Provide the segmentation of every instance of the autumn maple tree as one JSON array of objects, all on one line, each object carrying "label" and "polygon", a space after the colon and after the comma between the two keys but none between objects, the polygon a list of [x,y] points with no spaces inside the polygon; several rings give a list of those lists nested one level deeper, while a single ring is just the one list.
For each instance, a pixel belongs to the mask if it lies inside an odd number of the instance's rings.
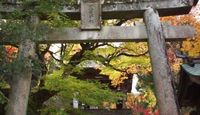
[{"label": "autumn maple tree", "polygon": [[189,14],[185,15],[177,16],[173,16],[165,17],[161,18],[161,21],[167,22],[173,25],[190,25],[195,28],[196,33],[195,37],[191,39],[192,38],[186,39],[188,40],[181,42],[183,43],[178,45],[181,45],[178,47],[182,49],[179,49],[186,53],[190,56],[192,57],[196,57],[200,56],[200,26],[199,15],[200,17],[199,11],[200,5],[197,5],[197,6],[193,8],[193,9]]},{"label": "autumn maple tree", "polygon": [[[153,92],[154,90],[148,51],[147,44],[142,42],[140,43],[122,43],[116,47],[114,43],[91,43],[69,44],[60,44],[59,52],[59,58],[55,57],[56,53],[50,50],[51,44],[47,44],[37,45],[36,50],[38,60],[36,60],[32,81],[36,82],[32,87],[29,104],[28,112],[35,114],[52,112],[55,114],[59,113],[66,114],[69,110],[70,102],[77,91],[80,95],[76,97],[84,103],[97,106],[101,106],[101,102],[105,101],[109,101],[113,102],[117,100],[119,95],[123,99],[124,95],[120,93],[116,93],[110,90],[106,85],[102,85],[96,82],[87,80],[80,80],[86,72],[83,65],[87,65],[89,60],[96,63],[94,64],[99,65],[93,68],[98,72],[98,75],[103,75],[111,80],[111,85],[116,88],[121,86],[125,80],[132,77],[134,73],[140,74],[139,87],[138,89],[141,89],[141,95],[137,96],[132,95],[127,98],[127,105],[135,112],[139,112],[147,115],[153,114],[158,115],[156,100]],[[195,18],[196,13],[190,13],[192,14],[181,16],[160,18],[163,21],[167,21],[174,25],[191,24],[195,29],[197,34],[194,39],[189,39],[181,44],[181,50],[187,53],[191,56],[199,56],[200,48],[200,23],[196,17]],[[46,21],[41,21],[41,28],[40,34],[46,32],[44,27],[49,26],[50,28],[59,27],[67,27],[78,26],[79,22],[70,20],[63,16],[58,11],[54,10],[63,2],[66,3],[66,1],[58,2],[60,1],[53,0],[53,5],[50,1],[40,0],[41,4],[37,7],[35,12],[46,13],[50,11],[47,11],[52,9],[53,13],[51,13]],[[15,38],[24,33],[19,30],[24,27],[23,22],[13,21],[16,17],[11,17],[12,19],[1,24],[5,26],[3,30],[3,34],[7,35],[8,38]],[[8,61],[7,64],[12,64],[18,69],[18,65],[14,62],[18,51],[17,47],[5,45],[7,46],[3,46],[4,52]],[[173,50],[172,48],[173,44],[169,44],[168,53],[168,58],[171,63],[175,63]],[[103,23],[110,25],[115,25],[123,23],[131,24],[134,20],[125,21],[119,20],[115,20],[110,24],[107,20]],[[12,70],[0,68],[0,77],[3,78],[8,77],[7,73],[8,73]],[[55,101],[55,98],[64,101],[63,109],[60,109]],[[8,86],[8,81],[1,79],[0,83],[4,83]],[[15,11],[14,15],[17,17],[20,15],[25,15]],[[0,92],[0,102],[2,97],[6,97]],[[29,15],[34,12],[25,12]],[[0,64],[4,62],[0,58]],[[74,0],[66,0],[68,2]],[[26,4],[31,6],[29,2]],[[45,104],[49,102],[51,104]],[[8,28],[9,32],[6,31]]]}]

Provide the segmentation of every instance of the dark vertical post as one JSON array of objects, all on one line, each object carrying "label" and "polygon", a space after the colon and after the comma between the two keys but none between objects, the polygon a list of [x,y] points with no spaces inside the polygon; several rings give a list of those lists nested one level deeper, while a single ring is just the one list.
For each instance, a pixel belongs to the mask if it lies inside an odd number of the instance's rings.
[{"label": "dark vertical post", "polygon": [[[27,28],[23,29],[25,30],[23,36],[24,34],[24,38],[21,42],[19,48],[19,52],[17,60],[20,64],[21,63],[18,68],[20,69],[14,71],[13,80],[11,86],[11,90],[9,98],[8,107],[6,115],[25,115],[27,114],[27,110],[28,100],[30,89],[32,74],[32,64],[31,62],[34,57],[35,59],[35,43],[30,39],[31,37],[32,36],[28,34],[28,35],[25,33],[30,33],[26,31],[35,31],[33,29],[38,22],[38,17],[34,16],[31,16],[29,20],[30,26],[27,25]],[[31,32],[34,33],[36,32]]]},{"label": "dark vertical post", "polygon": [[173,88],[171,78],[172,80],[172,74],[167,60],[166,51],[166,47],[164,35],[161,25],[158,13],[157,11],[151,8],[149,8],[145,11],[144,16],[144,21],[146,25],[147,33],[149,39],[148,40],[148,44],[150,55],[154,81],[156,90],[156,95],[160,113],[162,115],[178,115],[178,110],[176,102]]}]

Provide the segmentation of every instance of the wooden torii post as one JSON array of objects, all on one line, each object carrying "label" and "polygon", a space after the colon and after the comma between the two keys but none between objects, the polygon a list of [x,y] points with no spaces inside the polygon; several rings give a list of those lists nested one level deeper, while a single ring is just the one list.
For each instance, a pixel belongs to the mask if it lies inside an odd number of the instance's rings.
[{"label": "wooden torii post", "polygon": [[149,8],[145,11],[144,16],[144,20],[146,25],[148,37],[148,44],[151,62],[153,73],[153,77],[156,91],[156,95],[160,113],[162,115],[178,115],[179,112],[175,97],[174,90],[172,86],[172,76],[173,78],[167,59],[166,51],[166,47],[165,40],[160,21],[157,11],[151,8]]},{"label": "wooden torii post", "polygon": [[[166,53],[165,41],[183,40],[189,37],[194,37],[195,32],[193,28],[189,26],[177,26],[167,25],[160,22],[159,16],[165,16],[182,14],[186,14],[191,10],[192,6],[196,4],[198,0],[190,1],[192,0],[171,0],[149,1],[124,2],[120,3],[105,4],[101,4],[101,0],[81,0],[81,5],[69,6],[64,6],[60,12],[64,13],[72,19],[77,20],[81,20],[81,28],[64,28],[55,30],[50,32],[49,35],[40,38],[34,42],[41,43],[65,43],[96,42],[125,42],[144,41],[148,41],[148,43],[151,61],[154,81],[156,89],[156,95],[159,107],[160,115],[178,115],[179,111],[175,100],[175,95],[172,87],[171,80],[172,76],[171,71],[168,64]],[[145,25],[139,25],[131,27],[101,27],[101,19],[123,19],[140,18],[144,18]],[[4,5],[0,5],[0,11],[4,19],[4,14],[7,15],[15,10],[22,11],[22,7],[18,4],[6,4]],[[12,43],[12,38],[5,38],[1,39],[1,34],[0,37],[0,44],[8,44]],[[17,99],[15,103],[20,103]],[[41,19],[46,16],[40,16]],[[25,115],[25,111],[21,113]]]}]

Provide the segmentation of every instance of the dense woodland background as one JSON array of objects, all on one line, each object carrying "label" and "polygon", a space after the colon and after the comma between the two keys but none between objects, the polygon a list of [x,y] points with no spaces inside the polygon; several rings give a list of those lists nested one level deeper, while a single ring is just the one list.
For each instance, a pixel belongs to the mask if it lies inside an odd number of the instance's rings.
[{"label": "dense woodland background", "polygon": [[[65,115],[72,113],[83,114],[83,112],[73,109],[71,104],[74,97],[86,105],[97,106],[100,108],[111,108],[115,106],[113,103],[117,103],[117,100],[123,99],[125,102],[126,108],[131,108],[133,112],[151,114],[153,113],[158,114],[156,99],[154,95],[154,89],[147,43],[141,42],[128,42],[126,43],[88,43],[72,44],[68,43],[64,44],[36,44],[35,58],[32,62],[33,71],[31,85],[31,89],[28,106],[28,115],[56,115],[54,114]],[[46,34],[50,29],[66,27],[78,27],[81,22],[71,20],[64,15],[59,13],[57,9],[64,4],[69,3],[73,4],[73,0],[51,0],[53,1],[40,0],[41,4],[35,6],[30,1],[24,1],[26,7],[24,12],[15,12],[10,15],[9,19],[4,19],[0,20],[0,35],[1,33],[0,39],[9,39],[14,41],[18,39],[22,40],[27,38],[36,39]],[[167,43],[167,51],[168,57],[174,76],[174,80],[178,83],[179,75],[178,77],[179,67],[182,62],[181,59],[176,58],[174,51],[177,49],[182,51],[192,57],[200,57],[200,23],[199,19],[200,13],[200,8],[198,4],[190,14],[186,15],[169,17],[162,17],[161,21],[170,23],[173,25],[183,25],[188,24],[193,26],[197,33],[194,39],[189,39],[183,42],[179,42]],[[13,44],[11,45],[0,45],[0,109],[0,113],[4,113],[7,108],[8,96],[10,87],[15,79],[16,75],[25,69],[23,60],[18,59],[19,44]],[[44,14],[49,13],[47,20],[41,20],[36,26],[36,31],[27,31],[27,22],[18,18],[25,15]],[[133,19],[129,20],[105,20],[102,22],[104,26],[113,25],[122,26],[133,26],[137,24],[142,23],[142,19]],[[126,86],[131,80],[133,74],[138,74],[139,78],[139,82],[137,86],[138,91],[140,91],[140,95],[136,96],[130,93],[130,86]],[[193,108],[183,108],[186,115]],[[34,10],[30,7],[35,7]]]}]

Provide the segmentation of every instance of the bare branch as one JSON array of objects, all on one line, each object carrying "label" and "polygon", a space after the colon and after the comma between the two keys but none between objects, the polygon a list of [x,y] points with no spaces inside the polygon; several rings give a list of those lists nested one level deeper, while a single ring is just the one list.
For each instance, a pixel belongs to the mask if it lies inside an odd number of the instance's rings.
[{"label": "bare branch", "polygon": [[134,54],[130,54],[123,52],[118,54],[116,57],[122,56],[122,55],[130,57],[138,57],[146,55],[149,51],[148,50],[143,53],[135,55]]},{"label": "bare branch", "polygon": [[50,55],[51,55],[53,59],[63,64],[63,60],[57,59],[54,55],[55,53],[51,51],[48,51]]},{"label": "bare branch", "polygon": [[121,19],[120,21],[115,24],[115,26],[120,26],[128,20],[126,19]]}]

